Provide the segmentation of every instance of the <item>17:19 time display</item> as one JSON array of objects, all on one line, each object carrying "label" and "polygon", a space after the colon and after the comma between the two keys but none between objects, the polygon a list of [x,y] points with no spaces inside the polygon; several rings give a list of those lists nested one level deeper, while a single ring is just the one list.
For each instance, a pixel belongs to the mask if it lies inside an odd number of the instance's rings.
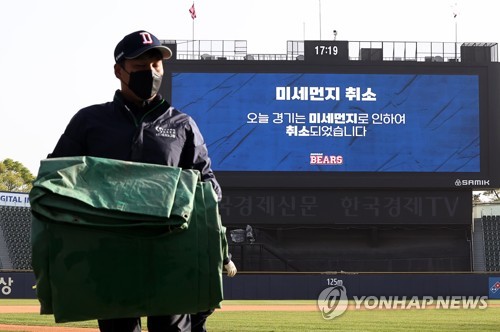
[{"label": "17:19 time display", "polygon": [[338,51],[339,52],[337,45],[331,46],[332,45],[326,46],[320,45],[322,46],[315,46],[315,49],[316,55],[334,55],[334,56],[338,55]]}]

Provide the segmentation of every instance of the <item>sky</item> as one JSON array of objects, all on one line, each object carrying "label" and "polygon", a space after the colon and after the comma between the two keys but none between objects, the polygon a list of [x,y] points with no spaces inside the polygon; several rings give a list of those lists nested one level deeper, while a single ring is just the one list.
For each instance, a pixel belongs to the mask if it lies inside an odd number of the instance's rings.
[{"label": "sky", "polygon": [[144,29],[161,39],[176,40],[206,40],[246,40],[248,54],[285,54],[287,41],[333,39],[333,30],[337,30],[337,40],[358,41],[464,42],[500,42],[500,20],[491,0],[463,0],[459,1],[437,0],[404,1],[398,0],[247,0],[198,0],[194,2],[197,16],[194,23],[188,11],[193,0],[15,0],[5,0],[0,13],[0,160],[8,158],[21,162],[36,176],[40,161],[51,152],[72,116],[83,107],[112,100],[115,91],[120,85],[113,73],[113,50],[123,36],[131,32]]}]

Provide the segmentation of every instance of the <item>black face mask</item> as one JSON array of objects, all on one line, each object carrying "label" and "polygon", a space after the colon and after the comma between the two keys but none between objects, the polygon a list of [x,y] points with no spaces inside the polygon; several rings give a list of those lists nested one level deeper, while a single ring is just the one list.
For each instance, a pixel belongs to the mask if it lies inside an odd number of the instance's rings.
[{"label": "black face mask", "polygon": [[141,71],[137,71],[129,73],[130,76],[128,86],[135,95],[143,100],[147,100],[157,94],[160,88],[162,77],[151,70],[145,70]]}]

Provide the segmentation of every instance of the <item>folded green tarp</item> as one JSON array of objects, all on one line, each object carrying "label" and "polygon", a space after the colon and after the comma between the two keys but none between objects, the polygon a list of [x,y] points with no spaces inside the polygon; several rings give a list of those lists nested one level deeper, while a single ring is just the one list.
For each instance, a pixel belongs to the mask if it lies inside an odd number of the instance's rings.
[{"label": "folded green tarp", "polygon": [[222,262],[227,253],[225,230],[221,223],[215,194],[210,183],[201,181],[198,171],[165,166],[130,162],[91,157],[69,157],[43,160],[30,195],[32,214],[32,263],[37,283],[37,296],[41,304],[41,314],[54,314],[56,322],[160,315],[198,312],[211,308],[219,308],[222,300]]}]

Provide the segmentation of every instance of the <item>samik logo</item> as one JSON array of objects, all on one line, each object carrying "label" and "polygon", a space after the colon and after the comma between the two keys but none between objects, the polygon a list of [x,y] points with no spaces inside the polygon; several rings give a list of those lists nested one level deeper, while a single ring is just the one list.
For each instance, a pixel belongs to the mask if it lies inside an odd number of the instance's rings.
[{"label": "samik logo", "polygon": [[464,186],[489,186],[490,184],[490,180],[469,179],[468,179],[457,179],[455,182],[455,186],[459,187]]},{"label": "samik logo", "polygon": [[342,280],[334,279],[334,286],[326,288],[319,294],[317,302],[318,307],[321,312],[324,319],[330,320],[343,314],[347,310],[348,304],[347,292],[343,284]]}]

